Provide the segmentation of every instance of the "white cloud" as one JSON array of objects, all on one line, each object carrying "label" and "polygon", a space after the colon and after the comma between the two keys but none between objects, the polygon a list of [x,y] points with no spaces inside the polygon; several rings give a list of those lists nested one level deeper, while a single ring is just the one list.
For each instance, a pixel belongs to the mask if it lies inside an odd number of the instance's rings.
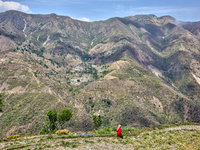
[{"label": "white cloud", "polygon": [[16,10],[21,11],[27,13],[32,13],[28,6],[24,5],[21,4],[17,2],[9,1],[4,2],[1,0],[0,1],[0,12],[3,12],[9,10]]},{"label": "white cloud", "polygon": [[159,13],[157,14],[161,13],[164,14],[177,12],[178,13],[183,13],[187,11],[188,11],[192,10],[187,8],[183,8],[167,7],[138,7],[140,8],[135,8],[135,12],[139,14],[154,14]]},{"label": "white cloud", "polygon": [[124,7],[124,5],[116,4],[118,5],[114,5],[114,8],[118,10],[122,10]]},{"label": "white cloud", "polygon": [[83,18],[72,18],[74,19],[87,22],[90,22],[90,19],[85,17],[81,17]]},{"label": "white cloud", "polygon": [[162,14],[164,15],[173,13],[184,14],[187,12],[191,12],[190,13],[195,10],[197,9],[195,8],[185,8],[169,7],[132,7],[130,6],[129,8],[125,8],[117,9],[116,7],[116,13],[132,14],[136,15],[134,14]]}]

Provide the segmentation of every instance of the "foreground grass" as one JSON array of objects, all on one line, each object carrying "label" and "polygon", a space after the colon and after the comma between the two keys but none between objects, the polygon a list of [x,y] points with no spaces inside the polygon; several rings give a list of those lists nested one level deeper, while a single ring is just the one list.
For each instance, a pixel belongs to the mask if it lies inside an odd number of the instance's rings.
[{"label": "foreground grass", "polygon": [[195,149],[199,149],[200,147],[200,142],[199,144],[200,136],[200,131],[191,130],[193,131],[185,130],[174,130],[172,131],[157,132],[147,133],[142,135],[136,138],[133,142],[133,147],[135,147],[135,149],[144,149],[142,148],[149,149],[163,149],[161,150],[167,149],[165,150],[173,149],[186,150],[186,149],[190,150]]},{"label": "foreground grass", "polygon": [[184,128],[173,127],[164,129],[158,129],[154,130],[146,129],[141,129],[137,135],[127,135],[128,133],[124,133],[124,139],[122,140],[112,136],[100,136],[100,133],[96,136],[90,137],[79,137],[73,134],[69,135],[55,135],[41,136],[30,138],[24,138],[12,140],[2,140],[0,143],[0,149],[5,149],[9,150],[14,149],[45,149],[137,149],[135,150],[146,149],[167,150],[171,149],[186,150],[196,150],[200,149],[200,126],[192,125],[188,125],[186,126],[180,126]]}]

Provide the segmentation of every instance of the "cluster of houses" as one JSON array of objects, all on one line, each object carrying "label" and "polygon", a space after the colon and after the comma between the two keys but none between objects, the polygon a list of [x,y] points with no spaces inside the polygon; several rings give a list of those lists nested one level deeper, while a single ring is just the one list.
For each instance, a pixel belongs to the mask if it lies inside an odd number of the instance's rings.
[{"label": "cluster of houses", "polygon": [[[70,82],[74,82],[75,84],[79,84],[81,82],[88,82],[91,80],[87,78],[79,78],[77,79],[69,79]],[[81,65],[77,66],[73,69],[76,71],[79,71],[80,72],[84,70],[85,68],[85,66]]]}]

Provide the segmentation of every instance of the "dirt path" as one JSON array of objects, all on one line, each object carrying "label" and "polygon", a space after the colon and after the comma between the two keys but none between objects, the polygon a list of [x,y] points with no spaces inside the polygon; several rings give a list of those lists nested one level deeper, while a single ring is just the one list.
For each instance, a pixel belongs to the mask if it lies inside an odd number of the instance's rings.
[{"label": "dirt path", "polygon": [[32,73],[33,78],[34,78],[40,88],[40,82],[37,78],[37,76],[36,78],[31,68],[29,68],[29,72]]}]

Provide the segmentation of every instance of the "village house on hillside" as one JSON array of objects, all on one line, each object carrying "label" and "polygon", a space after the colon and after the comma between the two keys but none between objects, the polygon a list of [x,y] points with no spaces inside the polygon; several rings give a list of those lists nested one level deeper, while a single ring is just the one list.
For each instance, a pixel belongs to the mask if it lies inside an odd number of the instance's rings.
[{"label": "village house on hillside", "polygon": [[74,70],[79,71],[83,71],[85,67],[83,66],[76,66],[74,69]]}]

